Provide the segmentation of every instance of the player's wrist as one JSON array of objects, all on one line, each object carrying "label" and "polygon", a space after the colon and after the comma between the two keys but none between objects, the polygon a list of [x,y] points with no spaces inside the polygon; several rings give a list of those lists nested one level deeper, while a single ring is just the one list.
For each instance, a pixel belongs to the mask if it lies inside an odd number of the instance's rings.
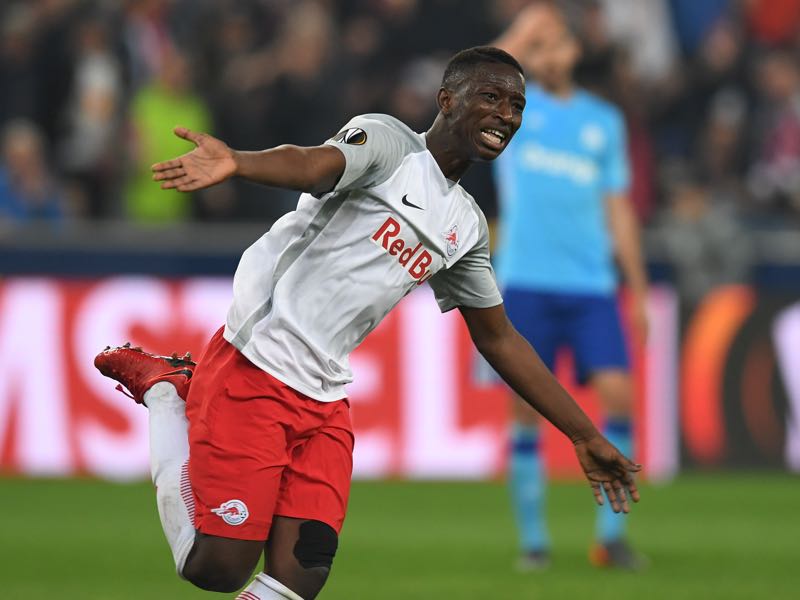
[{"label": "player's wrist", "polygon": [[573,444],[575,446],[588,443],[595,438],[602,435],[592,424],[577,431],[568,433],[567,436]]},{"label": "player's wrist", "polygon": [[233,163],[233,170],[230,177],[238,176],[242,176],[243,168],[243,156],[242,152],[235,150],[231,149],[231,156]]}]

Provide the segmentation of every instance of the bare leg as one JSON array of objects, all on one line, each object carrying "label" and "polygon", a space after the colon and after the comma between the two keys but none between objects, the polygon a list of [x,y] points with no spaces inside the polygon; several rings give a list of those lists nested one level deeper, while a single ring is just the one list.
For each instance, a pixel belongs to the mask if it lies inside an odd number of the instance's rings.
[{"label": "bare leg", "polygon": [[633,400],[632,381],[629,373],[618,369],[597,371],[590,378],[590,384],[597,393],[606,416],[610,418],[629,418],[632,413]]},{"label": "bare leg", "polygon": [[[327,579],[330,572],[330,567],[319,563],[324,561],[317,561],[313,560],[309,563],[303,558],[305,553],[297,546],[301,536],[301,527],[311,522],[309,520],[275,516],[265,551],[265,572],[269,575],[289,588],[306,600],[311,600],[317,596]],[[335,533],[329,527],[333,542],[327,543],[329,559],[332,560],[335,549]],[[305,562],[305,566],[301,563],[301,559]],[[333,548],[329,547],[334,544]]]},{"label": "bare leg", "polygon": [[257,575],[247,588],[238,596],[238,600],[313,600],[319,593],[328,577],[338,543],[338,537],[333,528],[319,521],[276,516],[273,521],[268,540],[264,548],[265,558],[265,571]]},{"label": "bare leg", "polygon": [[203,590],[231,593],[244,586],[259,562],[264,546],[264,542],[233,539],[207,535],[197,532],[194,545],[183,569],[183,577]]}]

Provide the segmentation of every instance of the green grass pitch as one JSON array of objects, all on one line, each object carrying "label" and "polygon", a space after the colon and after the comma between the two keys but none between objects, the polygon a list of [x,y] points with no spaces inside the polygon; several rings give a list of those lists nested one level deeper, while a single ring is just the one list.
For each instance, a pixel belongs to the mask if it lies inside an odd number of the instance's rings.
[{"label": "green grass pitch", "polygon": [[[503,483],[445,483],[357,482],[353,488],[350,510],[333,573],[320,599],[584,599],[800,599],[800,479],[785,474],[745,475],[693,474],[664,487],[644,486],[631,523],[631,538],[654,562],[647,572],[636,574],[595,570],[587,564],[586,553],[594,522],[589,487],[579,484],[553,484],[547,497],[554,547],[554,565],[547,573],[517,574],[512,567],[516,551],[507,495]],[[58,598],[63,600],[226,597],[197,590],[173,575],[169,551],[160,531],[151,487],[145,484],[125,485],[91,481],[64,481],[0,479],[0,599]]]}]

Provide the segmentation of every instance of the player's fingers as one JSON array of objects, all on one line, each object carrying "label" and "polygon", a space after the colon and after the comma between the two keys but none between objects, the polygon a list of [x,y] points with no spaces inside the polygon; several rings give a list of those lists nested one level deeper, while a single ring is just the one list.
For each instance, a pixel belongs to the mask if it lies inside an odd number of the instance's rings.
[{"label": "player's fingers", "polygon": [[194,132],[185,127],[179,126],[174,128],[175,135],[182,138],[192,142],[196,145],[199,145],[202,139],[204,134]]},{"label": "player's fingers", "polygon": [[640,498],[640,495],[634,479],[630,475],[626,481],[626,486],[629,494],[633,502],[639,502]]},{"label": "player's fingers", "polygon": [[193,178],[186,175],[182,177],[169,179],[162,182],[161,187],[163,189],[178,189],[182,192],[181,187],[190,184],[195,180]]},{"label": "player's fingers", "polygon": [[604,505],[604,500],[602,491],[601,486],[599,482],[589,482],[596,502],[600,506]]},{"label": "player's fingers", "polygon": [[610,463],[607,468],[614,476],[624,480],[630,473],[634,473],[640,471],[642,467],[641,465],[632,461],[626,456],[620,453],[618,453]]},{"label": "player's fingers", "polygon": [[618,502],[617,496],[611,482],[605,481],[607,482],[603,482],[603,487],[605,491],[607,497],[611,505],[612,509],[615,513],[620,512],[620,506]]},{"label": "player's fingers", "polygon": [[177,190],[181,192],[189,192],[194,191],[200,189],[205,186],[198,180],[193,180],[186,183],[177,186]]},{"label": "player's fingers", "polygon": [[183,166],[182,165],[182,161],[179,159],[170,160],[156,163],[151,166],[151,170],[154,172],[157,172],[179,167]]},{"label": "player's fingers", "polygon": [[642,465],[638,463],[635,463],[626,457],[625,460],[625,469],[630,472],[638,472],[642,470]]},{"label": "player's fingers", "polygon": [[169,179],[173,179],[185,176],[187,171],[182,167],[176,167],[178,168],[167,169],[156,172],[153,176],[154,181],[159,181]]},{"label": "player's fingers", "polygon": [[626,513],[630,512],[630,508],[626,492],[622,482],[620,480],[616,480],[614,483],[615,492],[617,496],[619,505],[620,505],[622,512]]}]

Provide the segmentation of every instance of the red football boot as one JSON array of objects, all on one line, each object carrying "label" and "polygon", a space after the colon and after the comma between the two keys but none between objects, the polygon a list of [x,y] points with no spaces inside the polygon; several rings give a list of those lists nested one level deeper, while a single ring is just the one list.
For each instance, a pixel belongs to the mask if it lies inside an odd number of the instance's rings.
[{"label": "red football boot", "polygon": [[102,374],[119,382],[117,389],[125,393],[123,387],[130,391],[130,396],[138,403],[143,404],[143,397],[146,391],[158,382],[169,382],[175,386],[179,396],[185,400],[187,396],[189,385],[196,363],[191,361],[189,352],[180,358],[176,353],[169,357],[150,354],[137,347],[132,347],[129,342],[123,346],[114,348],[108,347],[95,357],[94,365]]}]

